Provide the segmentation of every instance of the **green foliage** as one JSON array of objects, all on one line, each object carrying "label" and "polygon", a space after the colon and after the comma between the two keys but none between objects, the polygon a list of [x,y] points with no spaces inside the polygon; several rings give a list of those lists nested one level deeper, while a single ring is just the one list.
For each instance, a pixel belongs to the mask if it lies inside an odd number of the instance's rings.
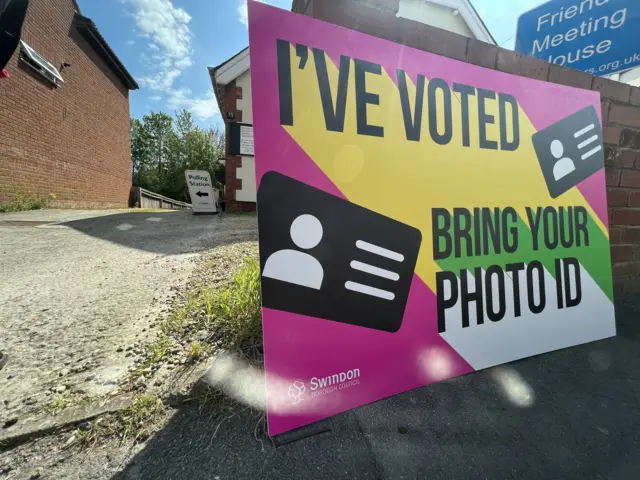
[{"label": "green foliage", "polygon": [[191,360],[195,362],[196,361],[201,359],[205,354],[209,354],[211,350],[210,346],[207,343],[203,344],[199,341],[195,341],[191,343],[189,355]]},{"label": "green foliage", "polygon": [[213,178],[215,172],[225,169],[219,159],[224,158],[224,133],[216,128],[206,130],[196,126],[190,113],[184,109],[176,113],[175,119],[163,112],[145,115],[141,120],[131,119],[131,144],[133,168],[133,184],[138,186],[180,201],[190,201],[184,171],[188,169],[209,171]]},{"label": "green foliage", "polygon": [[132,436],[135,441],[143,440],[149,437],[148,425],[152,418],[163,412],[164,409],[161,400],[152,395],[145,394],[136,396],[129,407],[120,412],[119,419],[120,433],[123,441]]},{"label": "green foliage", "polygon": [[63,448],[64,450],[76,445],[82,448],[90,448],[102,442],[118,438],[122,443],[131,438],[135,444],[144,441],[150,437],[154,430],[156,421],[164,412],[164,407],[160,399],[152,395],[142,394],[135,397],[129,406],[115,413],[99,418],[86,430],[76,429]]},{"label": "green foliage", "polygon": [[261,313],[261,297],[259,267],[259,261],[255,258],[247,258],[240,269],[234,276],[232,282],[218,293],[217,297],[212,306],[216,324],[223,328],[234,337],[237,342],[254,341],[261,339],[262,334]]},{"label": "green foliage", "polygon": [[146,360],[136,372],[139,376],[145,369],[153,366],[165,357],[171,344],[171,338],[164,333],[161,333],[155,342],[147,346],[147,351]]},{"label": "green foliage", "polygon": [[53,413],[56,414],[60,412],[64,409],[71,403],[70,399],[59,395],[54,398],[49,406],[49,410]]},{"label": "green foliage", "polygon": [[25,211],[42,209],[48,207],[52,201],[56,199],[56,195],[51,193],[48,198],[38,198],[29,196],[25,194],[19,194],[9,195],[13,198],[8,203],[0,205],[0,213]]}]

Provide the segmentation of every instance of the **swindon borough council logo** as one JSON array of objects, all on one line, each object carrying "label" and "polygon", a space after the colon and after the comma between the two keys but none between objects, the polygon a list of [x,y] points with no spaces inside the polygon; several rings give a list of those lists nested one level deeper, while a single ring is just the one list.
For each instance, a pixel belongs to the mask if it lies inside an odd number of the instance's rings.
[{"label": "swindon borough council logo", "polygon": [[289,386],[288,395],[292,397],[294,405],[299,403],[303,401],[302,395],[305,391],[305,384],[301,381],[296,381]]}]

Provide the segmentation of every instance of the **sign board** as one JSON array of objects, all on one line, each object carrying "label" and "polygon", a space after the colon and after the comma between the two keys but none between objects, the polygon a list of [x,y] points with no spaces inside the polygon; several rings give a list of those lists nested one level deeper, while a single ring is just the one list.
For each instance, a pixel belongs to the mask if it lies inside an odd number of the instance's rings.
[{"label": "sign board", "polygon": [[254,156],[254,148],[253,125],[238,123],[229,123],[230,135],[230,154],[235,155]]},{"label": "sign board", "polygon": [[253,126],[241,125],[240,130],[240,155],[254,156],[254,147]]},{"label": "sign board", "polygon": [[256,170],[268,420],[269,434],[274,435],[403,391],[507,362],[615,335],[615,329],[599,93],[509,75],[421,51],[250,1],[249,22],[252,76],[262,79],[253,88],[256,150]]},{"label": "sign board", "polygon": [[524,14],[519,18],[516,39],[516,51],[542,59],[546,61],[584,71],[594,75],[605,75],[630,69],[640,64],[640,0],[552,0]]},{"label": "sign board", "polygon": [[188,186],[194,213],[217,213],[216,202],[210,174],[206,171],[186,170],[185,175]]}]

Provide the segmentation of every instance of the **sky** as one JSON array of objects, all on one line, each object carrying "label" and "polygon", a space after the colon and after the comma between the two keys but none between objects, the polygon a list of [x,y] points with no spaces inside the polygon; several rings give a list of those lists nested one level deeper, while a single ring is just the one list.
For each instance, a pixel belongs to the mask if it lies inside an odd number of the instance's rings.
[{"label": "sky", "polygon": [[[78,0],[83,15],[90,17],[121,60],[140,85],[140,90],[131,93],[131,115],[137,119],[152,111],[164,111],[172,114],[181,107],[191,111],[197,123],[203,127],[220,125],[222,121],[214,95],[207,68],[219,65],[246,47],[248,43],[246,0]],[[541,0],[471,0],[498,44],[508,48],[513,48],[517,19],[520,14],[545,2]],[[292,0],[265,0],[270,4],[290,11]]]}]

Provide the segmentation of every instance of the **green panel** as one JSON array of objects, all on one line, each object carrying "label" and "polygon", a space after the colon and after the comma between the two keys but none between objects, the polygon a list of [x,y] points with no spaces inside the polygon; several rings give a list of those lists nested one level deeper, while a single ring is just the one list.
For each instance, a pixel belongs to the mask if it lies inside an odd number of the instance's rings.
[{"label": "green panel", "polygon": [[[503,266],[510,263],[529,262],[536,260],[540,261],[555,279],[555,258],[575,257],[611,301],[613,301],[613,291],[609,240],[590,216],[587,222],[587,228],[589,239],[589,246],[564,248],[559,244],[558,248],[549,251],[544,244],[542,224],[539,230],[539,241],[538,250],[534,251],[531,231],[528,225],[528,221],[518,217],[516,224],[518,235],[518,250],[512,254],[501,252],[497,253],[491,244],[489,248],[489,254],[485,256],[466,256],[465,242],[462,242],[462,255],[459,259],[452,256],[446,259],[437,261],[438,265],[445,271],[452,271],[458,274],[461,269],[472,270],[477,267],[485,269],[494,264]],[[474,236],[473,216],[471,222],[471,236]],[[444,248],[444,240],[440,239],[440,245]],[[570,220],[565,216],[565,226]]]}]

